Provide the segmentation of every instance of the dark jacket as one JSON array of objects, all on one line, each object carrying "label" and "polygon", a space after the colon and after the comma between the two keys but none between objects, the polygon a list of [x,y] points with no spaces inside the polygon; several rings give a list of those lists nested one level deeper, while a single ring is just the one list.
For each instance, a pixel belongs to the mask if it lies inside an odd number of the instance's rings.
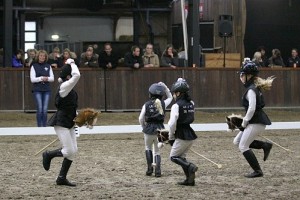
[{"label": "dark jacket", "polygon": [[118,56],[113,52],[111,52],[111,55],[109,55],[104,51],[102,51],[99,56],[99,66],[105,69],[107,68],[106,65],[110,62],[112,66],[112,68],[116,68],[118,64]]},{"label": "dark jacket", "polygon": [[134,68],[134,64],[137,63],[139,63],[139,68],[143,67],[144,65],[143,61],[141,56],[135,56],[131,53],[133,52],[128,52],[127,54],[126,52],[124,59],[124,63],[125,67],[129,67]]},{"label": "dark jacket", "polygon": [[[36,77],[45,76],[49,77],[50,75],[50,68],[51,68],[50,64],[46,63],[41,63],[35,62],[37,63],[33,63],[32,66],[34,68],[36,75]],[[32,91],[35,92],[39,92],[43,91],[43,92],[47,91],[51,91],[50,84],[49,82],[40,82],[36,83],[33,83],[33,87]]]},{"label": "dark jacket", "polygon": [[283,61],[282,57],[277,57],[273,58],[275,57],[270,57],[269,60],[269,65],[270,67],[275,66],[280,66],[284,67],[285,65]]},{"label": "dark jacket", "polygon": [[166,55],[162,55],[161,60],[161,66],[164,67],[170,67],[170,65],[179,66],[179,62],[178,57],[173,56],[175,57],[171,58],[173,57]]},{"label": "dark jacket", "polygon": [[185,96],[180,96],[176,101],[179,107],[179,116],[177,120],[177,122],[175,134],[175,138],[178,138],[184,140],[193,140],[197,138],[197,136],[194,131],[191,127],[190,125],[194,120],[194,113],[195,111],[193,103],[191,101],[187,101],[184,97]]},{"label": "dark jacket", "polygon": [[251,88],[256,94],[256,108],[255,112],[253,116],[249,122],[249,124],[259,124],[270,125],[271,123],[271,121],[263,110],[263,109],[265,105],[264,99],[260,90],[255,86],[253,82],[248,84],[250,86],[246,86],[247,88],[246,92],[244,94],[242,99],[243,103],[243,108],[244,106],[246,113],[249,107],[249,102],[246,98],[247,91],[248,92]]},{"label": "dark jacket", "polygon": [[296,64],[296,67],[300,67],[300,59],[298,56],[294,58],[292,57],[290,57],[287,61],[287,67],[294,67],[294,64]]},{"label": "dark jacket", "polygon": [[76,116],[76,110],[78,106],[78,98],[77,93],[73,90],[71,90],[69,94],[65,97],[64,98],[60,97],[59,93],[59,89],[56,94],[55,101],[55,105],[57,109],[56,113],[55,113],[48,122],[49,127],[50,126],[61,126],[69,129],[73,127],[75,125],[74,121],[73,121]]},{"label": "dark jacket", "polygon": [[[162,116],[157,109],[154,104],[155,100],[156,99],[152,99],[145,103],[145,111],[146,109],[145,116],[145,122],[147,122],[146,126],[143,129],[143,133],[148,134],[155,134],[157,133],[157,129],[164,129],[164,125],[163,124],[165,116],[164,113]],[[164,112],[165,114],[165,105],[164,101],[160,100]]]}]

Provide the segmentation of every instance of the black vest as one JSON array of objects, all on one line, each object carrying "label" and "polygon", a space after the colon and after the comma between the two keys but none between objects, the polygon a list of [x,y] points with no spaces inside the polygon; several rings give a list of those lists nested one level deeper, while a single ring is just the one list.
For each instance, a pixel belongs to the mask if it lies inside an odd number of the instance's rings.
[{"label": "black vest", "polygon": [[76,116],[76,112],[78,105],[77,103],[78,99],[77,93],[73,90],[71,90],[69,94],[65,97],[64,98],[60,97],[59,92],[59,90],[58,90],[55,97],[55,105],[57,109],[57,111],[51,118],[48,123],[49,126],[61,126],[69,129],[73,127],[75,123],[73,121]]},{"label": "black vest", "polygon": [[258,124],[271,125],[271,121],[263,110],[263,109],[265,105],[264,99],[261,92],[254,84],[249,85],[249,86],[244,94],[242,99],[243,103],[243,108],[244,106],[246,113],[249,107],[249,102],[246,98],[246,96],[247,92],[251,89],[255,92],[256,96],[256,108],[255,112],[253,116],[249,122],[249,124]]},{"label": "black vest", "polygon": [[[33,65],[32,65],[35,71],[36,75],[36,77],[45,76],[49,77],[50,75],[50,68],[51,66],[47,63],[33,63]],[[47,91],[51,91],[50,84],[49,82],[40,82],[36,83],[33,83],[33,87],[32,91],[35,92],[39,92],[43,91],[43,92]]]},{"label": "black vest", "polygon": [[194,131],[190,126],[190,125],[194,120],[194,113],[195,111],[193,103],[190,102],[192,101],[188,101],[182,97],[179,97],[176,101],[179,107],[179,117],[178,117],[176,129],[175,134],[175,138],[178,138],[184,140],[193,140],[197,138],[197,136]]},{"label": "black vest", "polygon": [[155,99],[151,99],[145,103],[145,111],[146,109],[145,116],[145,120],[147,123],[145,127],[143,128],[143,132],[147,134],[155,134],[158,132],[155,130],[160,129],[164,129],[164,124],[163,126],[165,115],[165,104],[163,100],[161,100],[160,99],[164,114],[162,116],[157,109],[154,104]]}]

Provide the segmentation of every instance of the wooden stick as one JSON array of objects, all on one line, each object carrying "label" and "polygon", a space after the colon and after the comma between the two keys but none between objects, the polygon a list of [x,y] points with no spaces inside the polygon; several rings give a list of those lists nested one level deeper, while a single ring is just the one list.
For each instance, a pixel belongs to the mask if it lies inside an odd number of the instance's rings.
[{"label": "wooden stick", "polygon": [[57,138],[50,143],[38,151],[35,155],[36,156],[37,155],[48,147],[54,143],[59,139]]},{"label": "wooden stick", "polygon": [[211,160],[206,157],[191,149],[189,150],[196,154],[207,160],[215,165],[219,168],[222,168],[222,165],[214,162],[214,161]]},{"label": "wooden stick", "polygon": [[285,150],[286,151],[291,152],[295,152],[282,146],[268,138],[264,136],[259,136],[269,141],[279,147]]}]

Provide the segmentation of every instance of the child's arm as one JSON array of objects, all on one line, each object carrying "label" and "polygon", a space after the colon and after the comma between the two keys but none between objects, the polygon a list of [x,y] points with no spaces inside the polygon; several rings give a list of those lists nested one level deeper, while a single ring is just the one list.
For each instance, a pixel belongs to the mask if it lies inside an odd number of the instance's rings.
[{"label": "child's arm", "polygon": [[175,138],[174,134],[175,134],[177,122],[179,115],[179,108],[178,104],[173,104],[172,108],[171,106],[170,118],[168,123],[169,129],[169,140],[174,140]]},{"label": "child's arm", "polygon": [[141,112],[139,116],[139,122],[142,127],[143,128],[144,128],[146,124],[145,121],[145,114],[146,112],[145,105],[143,105]]},{"label": "child's arm", "polygon": [[160,82],[158,83],[165,87],[165,93],[167,97],[168,98],[164,100],[165,104],[165,108],[171,103],[173,98],[172,99],[172,95],[169,89],[165,84],[166,83]]}]

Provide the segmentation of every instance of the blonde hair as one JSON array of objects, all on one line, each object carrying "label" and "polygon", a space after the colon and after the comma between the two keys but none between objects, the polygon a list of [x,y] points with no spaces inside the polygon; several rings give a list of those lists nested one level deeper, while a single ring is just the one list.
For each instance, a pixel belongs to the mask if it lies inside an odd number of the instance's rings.
[{"label": "blonde hair", "polygon": [[35,58],[37,63],[38,61],[39,63],[39,55],[41,54],[45,54],[45,64],[48,60],[48,55],[47,51],[43,50],[39,50],[39,52],[38,50]]},{"label": "blonde hair", "polygon": [[265,79],[258,77],[255,78],[254,82],[255,86],[261,90],[261,91],[270,90],[274,79],[277,77],[273,76],[270,76],[272,77],[269,77]]},{"label": "blonde hair", "polygon": [[253,57],[252,61],[255,61],[261,59],[261,52],[255,52]]}]

